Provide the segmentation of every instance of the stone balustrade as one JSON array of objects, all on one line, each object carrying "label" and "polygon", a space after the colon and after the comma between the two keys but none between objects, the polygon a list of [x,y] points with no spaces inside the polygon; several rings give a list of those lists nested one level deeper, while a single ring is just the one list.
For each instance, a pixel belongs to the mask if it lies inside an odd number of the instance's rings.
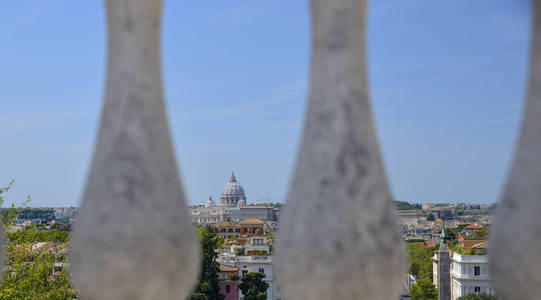
[{"label": "stone balustrade", "polygon": [[497,295],[502,299],[539,299],[541,295],[541,236],[540,232],[541,224],[541,35],[541,2],[532,0],[532,20],[529,77],[527,95],[523,115],[522,126],[514,158],[502,196],[489,246],[489,259],[491,274]]},{"label": "stone balustrade", "polygon": [[[402,245],[393,213],[393,207],[376,135],[370,101],[366,59],[366,34],[365,29],[367,4],[365,0],[311,0],[312,24],[312,44],[310,90],[304,125],[304,132],[287,201],[287,211],[281,225],[275,261],[278,281],[285,299],[327,300],[332,299],[396,299],[400,291],[405,262]],[[160,37],[162,0],[106,0],[108,27],[108,59],[106,93],[92,165],[72,239],[71,252],[73,281],[83,299],[182,299],[188,297],[198,275],[198,249],[172,146],[162,88]],[[539,299],[541,292],[541,111],[541,3],[532,0],[534,16],[529,86],[521,134],[490,242],[490,265],[499,297],[503,299]]]}]

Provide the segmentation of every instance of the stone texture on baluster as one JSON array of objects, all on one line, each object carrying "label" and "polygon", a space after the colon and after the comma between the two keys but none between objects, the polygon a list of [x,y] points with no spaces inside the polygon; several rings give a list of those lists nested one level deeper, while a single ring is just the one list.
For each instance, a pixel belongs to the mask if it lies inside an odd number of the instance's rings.
[{"label": "stone texture on baluster", "polygon": [[400,291],[403,266],[403,247],[394,215],[394,210],[375,132],[369,97],[369,88],[366,70],[365,24],[366,2],[361,0],[312,0],[312,54],[310,92],[302,141],[287,201],[285,215],[280,227],[276,256],[277,280],[285,299],[309,299],[313,300],[344,299],[396,299]]},{"label": "stone texture on baluster", "polygon": [[529,79],[526,103],[520,135],[513,162],[498,210],[494,228],[492,228],[489,252],[490,269],[497,295],[502,299],[541,299],[541,148],[541,3],[532,0],[533,20]]},{"label": "stone texture on baluster", "polygon": [[161,0],[106,0],[108,23],[108,64],[106,93],[94,157],[72,239],[71,259],[73,280],[83,299],[186,299],[198,275],[198,246],[178,172],[169,130],[162,91],[160,47]]}]

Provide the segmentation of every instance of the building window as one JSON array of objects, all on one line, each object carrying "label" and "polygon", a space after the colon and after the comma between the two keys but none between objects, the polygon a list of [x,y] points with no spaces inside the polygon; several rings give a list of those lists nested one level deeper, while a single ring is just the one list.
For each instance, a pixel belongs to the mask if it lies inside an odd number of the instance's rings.
[{"label": "building window", "polygon": [[264,273],[264,268],[259,268],[259,273],[263,273],[264,275],[265,271]]},{"label": "building window", "polygon": [[231,291],[231,289],[230,285],[226,285],[226,292],[228,295]]},{"label": "building window", "polygon": [[476,276],[480,276],[481,274],[480,270],[480,266],[474,266],[474,275]]},{"label": "building window", "polygon": [[481,287],[477,286],[474,287],[474,292],[476,293],[480,293],[481,291]]}]

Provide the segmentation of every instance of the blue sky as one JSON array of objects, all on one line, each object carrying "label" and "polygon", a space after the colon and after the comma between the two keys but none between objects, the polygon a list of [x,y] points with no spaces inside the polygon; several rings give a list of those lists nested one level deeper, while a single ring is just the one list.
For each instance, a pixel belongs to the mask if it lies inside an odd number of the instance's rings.
[{"label": "blue sky", "polygon": [[[386,166],[395,199],[413,202],[491,202],[497,200],[510,160],[517,132],[525,89],[529,36],[530,8],[527,0],[381,0],[370,3],[368,41],[372,97]],[[175,145],[188,198],[193,203],[204,201],[210,194],[216,199],[233,169],[247,192],[248,202],[283,201],[292,169],[306,97],[309,65],[309,25],[308,2],[296,0],[169,1],[165,3],[163,26],[163,54],[165,89]],[[3,3],[0,18],[0,186],[14,178],[17,182],[5,201],[19,203],[30,193],[33,206],[77,206],[90,162],[103,91],[105,60],[105,21],[102,1],[20,0]]]}]

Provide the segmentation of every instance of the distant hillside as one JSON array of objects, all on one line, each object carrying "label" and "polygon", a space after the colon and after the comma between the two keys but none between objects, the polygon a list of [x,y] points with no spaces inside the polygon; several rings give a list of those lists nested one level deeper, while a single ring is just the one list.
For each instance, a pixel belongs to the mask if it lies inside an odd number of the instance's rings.
[{"label": "distant hillside", "polygon": [[[22,208],[20,212],[21,214],[22,215],[18,218],[21,219],[41,219],[43,223],[44,222],[50,222],[50,221],[55,219],[54,210],[55,209],[49,208]],[[8,212],[8,208],[1,208],[1,212],[2,216],[6,216]]]},{"label": "distant hillside", "polygon": [[397,210],[421,210],[421,204],[411,204],[407,202],[403,201],[400,201],[394,200]]}]

